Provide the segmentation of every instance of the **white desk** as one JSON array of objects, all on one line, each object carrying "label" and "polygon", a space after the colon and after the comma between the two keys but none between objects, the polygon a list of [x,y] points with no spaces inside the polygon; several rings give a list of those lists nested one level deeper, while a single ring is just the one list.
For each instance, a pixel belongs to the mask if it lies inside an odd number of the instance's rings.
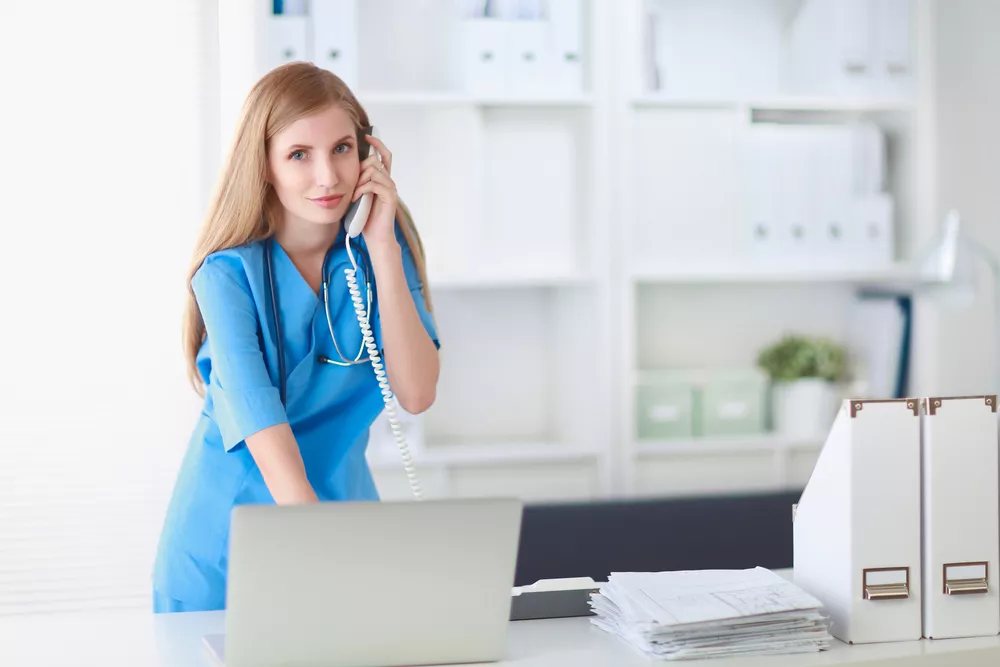
[{"label": "white desk", "polygon": [[[111,612],[0,618],[0,665],[15,667],[69,667],[99,665],[103,667],[199,667],[208,665],[201,643],[203,635],[224,631],[224,612],[155,615],[143,611]],[[929,641],[857,646],[836,645],[828,652],[796,656],[680,662],[695,667],[774,667],[848,665],[855,667],[997,667],[1000,663],[1000,637]],[[620,641],[590,624],[587,618],[523,621],[510,623],[508,658],[495,667],[649,667],[662,662],[648,660]]]}]

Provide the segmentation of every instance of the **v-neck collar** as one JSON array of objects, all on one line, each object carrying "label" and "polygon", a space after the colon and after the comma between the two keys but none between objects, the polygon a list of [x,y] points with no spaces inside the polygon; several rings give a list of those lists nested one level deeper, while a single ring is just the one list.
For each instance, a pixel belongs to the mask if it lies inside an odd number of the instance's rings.
[{"label": "v-neck collar", "polygon": [[322,281],[323,277],[321,274],[321,284],[318,292],[313,290],[308,281],[302,274],[297,266],[282,246],[276,241],[272,240],[271,245],[279,257],[276,261],[285,266],[283,270],[280,271],[281,275],[290,274],[290,280],[297,285],[296,291],[304,293],[304,298],[308,297],[314,304],[322,301]]}]

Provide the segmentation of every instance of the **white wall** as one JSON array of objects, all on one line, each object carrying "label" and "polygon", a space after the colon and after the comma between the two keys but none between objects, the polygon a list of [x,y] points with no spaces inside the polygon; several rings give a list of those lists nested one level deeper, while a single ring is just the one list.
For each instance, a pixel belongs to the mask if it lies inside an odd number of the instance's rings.
[{"label": "white wall", "polygon": [[0,11],[0,78],[2,82],[0,184],[2,192],[0,369],[0,615],[19,609],[52,610],[80,605],[128,604],[149,598],[149,574],[164,501],[201,402],[187,389],[179,343],[185,268],[207,196],[207,156],[219,153],[202,120],[206,113],[219,115],[203,98],[212,72],[201,70],[213,3],[196,0],[109,0],[102,3],[47,0],[43,2],[3,2]]},{"label": "white wall", "polygon": [[[936,40],[935,75],[938,191],[936,196],[938,219],[950,208],[960,209],[967,231],[1000,257],[1000,42],[997,38],[997,29],[1000,24],[1000,3],[990,0],[943,0],[934,3]],[[957,312],[941,311],[942,319],[936,343],[937,363],[936,383],[932,391],[942,394],[972,394],[997,392],[994,360],[1000,340],[993,322],[994,288],[983,268],[981,297],[973,308]]]}]

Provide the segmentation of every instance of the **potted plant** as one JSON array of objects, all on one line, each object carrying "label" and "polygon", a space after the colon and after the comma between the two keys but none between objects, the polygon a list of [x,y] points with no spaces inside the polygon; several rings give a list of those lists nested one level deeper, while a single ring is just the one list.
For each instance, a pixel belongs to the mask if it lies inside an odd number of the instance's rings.
[{"label": "potted plant", "polygon": [[793,437],[819,437],[829,430],[839,405],[837,384],[844,379],[847,366],[847,355],[844,347],[827,338],[790,334],[762,350],[757,358],[758,366],[766,372],[772,381],[772,394],[774,430],[783,435]]}]

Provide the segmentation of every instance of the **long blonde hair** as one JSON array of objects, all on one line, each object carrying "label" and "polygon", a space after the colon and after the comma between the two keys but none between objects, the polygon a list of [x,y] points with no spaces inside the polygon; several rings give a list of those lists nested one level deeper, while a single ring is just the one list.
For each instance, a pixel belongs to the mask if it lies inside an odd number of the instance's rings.
[{"label": "long blonde hair", "polygon": [[[346,84],[333,73],[306,62],[294,62],[277,67],[261,78],[251,90],[245,102],[229,153],[201,230],[187,278],[188,297],[184,319],[184,348],[190,381],[198,393],[204,393],[204,384],[197,366],[197,356],[205,337],[205,325],[191,286],[191,279],[207,257],[217,251],[240,246],[273,235],[281,212],[280,203],[266,177],[268,143],[277,133],[300,118],[322,111],[332,105],[340,105],[352,117],[360,137],[361,128],[370,124],[367,113]],[[423,293],[428,309],[432,311],[423,248],[409,209],[399,200],[396,215],[423,285]]]}]

